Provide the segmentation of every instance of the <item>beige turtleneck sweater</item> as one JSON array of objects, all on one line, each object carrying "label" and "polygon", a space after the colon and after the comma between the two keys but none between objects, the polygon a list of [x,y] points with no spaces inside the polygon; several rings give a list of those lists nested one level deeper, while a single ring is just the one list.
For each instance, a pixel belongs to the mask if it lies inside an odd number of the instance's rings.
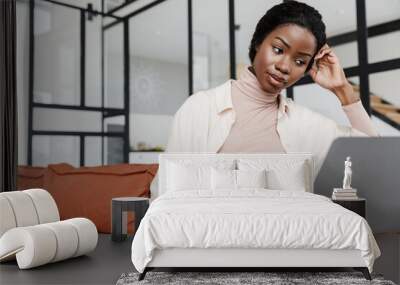
[{"label": "beige turtleneck sweater", "polygon": [[[236,119],[225,142],[218,152],[223,153],[254,152],[264,152],[285,153],[276,128],[277,124],[278,104],[278,99],[279,94],[272,94],[265,92],[262,88],[255,75],[246,67],[238,80],[232,81],[232,103],[236,115]],[[361,101],[344,106],[343,109],[353,127],[370,136],[374,136],[378,135],[375,130],[369,117],[362,105]]]}]

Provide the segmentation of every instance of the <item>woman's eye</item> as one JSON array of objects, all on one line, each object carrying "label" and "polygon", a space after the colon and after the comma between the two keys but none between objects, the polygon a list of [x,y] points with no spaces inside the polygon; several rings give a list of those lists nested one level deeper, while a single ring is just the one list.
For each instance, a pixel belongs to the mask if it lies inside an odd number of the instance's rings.
[{"label": "woman's eye", "polygon": [[296,60],[296,64],[300,66],[305,64],[305,62],[301,60]]},{"label": "woman's eye", "polygon": [[273,47],[274,52],[278,54],[282,52],[282,49],[281,49],[277,47]]}]

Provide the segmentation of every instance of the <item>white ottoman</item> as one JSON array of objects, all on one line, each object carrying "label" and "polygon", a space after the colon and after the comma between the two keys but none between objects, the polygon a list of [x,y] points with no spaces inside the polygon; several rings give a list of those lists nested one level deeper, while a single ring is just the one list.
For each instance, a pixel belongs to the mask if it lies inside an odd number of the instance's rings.
[{"label": "white ottoman", "polygon": [[42,189],[29,189],[31,190],[7,192],[0,193],[0,262],[16,259],[20,269],[27,269],[45,264],[83,255],[95,249],[98,239],[98,235],[96,227],[93,222],[85,218],[77,218],[61,221],[59,221],[59,215],[57,207],[54,200],[48,192]]}]

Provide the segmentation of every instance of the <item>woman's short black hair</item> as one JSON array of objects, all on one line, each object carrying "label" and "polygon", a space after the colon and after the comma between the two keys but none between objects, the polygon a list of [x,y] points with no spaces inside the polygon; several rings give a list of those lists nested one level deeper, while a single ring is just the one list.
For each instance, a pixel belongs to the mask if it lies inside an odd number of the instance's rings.
[{"label": "woman's short black hair", "polygon": [[[326,41],[325,24],[323,23],[321,14],[315,9],[307,4],[295,1],[289,1],[274,6],[266,12],[266,13],[258,22],[249,47],[249,53],[250,61],[253,62],[256,54],[256,47],[262,44],[263,41],[269,33],[279,26],[285,24],[296,24],[309,30],[315,37],[317,44],[317,52],[323,46],[325,45]],[[315,54],[307,67],[306,72],[312,67]]]}]

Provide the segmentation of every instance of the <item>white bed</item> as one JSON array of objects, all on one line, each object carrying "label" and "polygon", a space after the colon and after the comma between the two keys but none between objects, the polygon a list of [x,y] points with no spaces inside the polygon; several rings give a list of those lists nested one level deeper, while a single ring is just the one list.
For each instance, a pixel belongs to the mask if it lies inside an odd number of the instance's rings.
[{"label": "white bed", "polygon": [[[144,278],[146,271],[156,267],[252,267],[354,267],[362,270],[366,278],[370,278],[374,260],[381,254],[366,220],[354,213],[334,203],[327,197],[313,194],[314,166],[312,155],[308,153],[268,154],[218,154],[166,153],[160,155],[158,193],[151,193],[157,196],[151,204],[137,231],[132,244],[132,261],[137,270],[142,273],[140,279]],[[208,178],[210,166],[213,170]],[[231,177],[235,186],[230,185]]]}]

